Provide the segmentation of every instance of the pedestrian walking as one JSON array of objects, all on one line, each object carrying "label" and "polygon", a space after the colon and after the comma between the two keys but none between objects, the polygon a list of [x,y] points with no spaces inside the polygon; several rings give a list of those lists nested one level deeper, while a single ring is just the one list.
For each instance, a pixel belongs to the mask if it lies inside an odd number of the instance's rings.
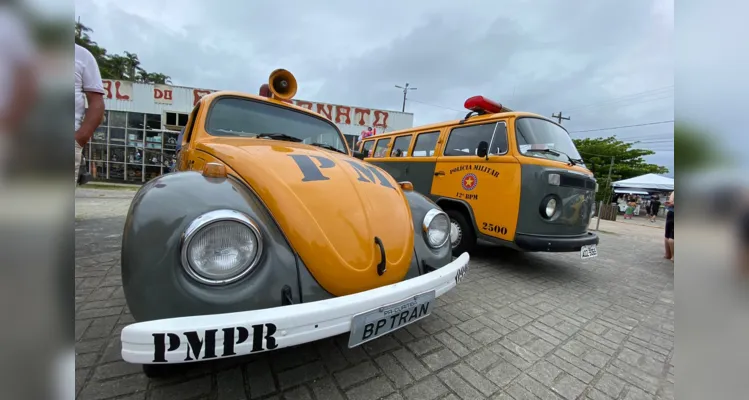
[{"label": "pedestrian walking", "polygon": [[657,215],[661,205],[659,196],[655,196],[650,202],[649,206],[648,215],[650,222],[655,222]]},{"label": "pedestrian walking", "polygon": [[665,249],[665,254],[664,258],[674,261],[674,192],[671,192],[667,200],[664,204],[666,207],[666,216],[665,237],[664,241]]},{"label": "pedestrian walking", "polygon": [[75,180],[77,184],[83,148],[90,140],[95,130],[104,120],[105,105],[103,96],[105,93],[99,68],[95,58],[87,49],[75,43]]}]

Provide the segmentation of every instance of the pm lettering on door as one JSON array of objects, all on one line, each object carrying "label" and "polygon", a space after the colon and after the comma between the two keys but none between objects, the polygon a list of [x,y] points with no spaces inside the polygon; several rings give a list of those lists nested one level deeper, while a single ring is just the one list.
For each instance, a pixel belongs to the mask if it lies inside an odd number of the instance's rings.
[{"label": "pm lettering on door", "polygon": [[[333,160],[323,156],[315,155],[291,154],[289,155],[303,174],[302,182],[324,181],[331,180],[329,176],[325,175],[325,170],[332,168],[341,168]],[[354,170],[357,174],[358,178],[357,180],[361,182],[377,184],[394,190],[394,186],[390,184],[384,173],[377,168],[354,160],[345,160]]]},{"label": "pm lettering on door", "polygon": [[[242,344],[251,339],[252,346],[250,351],[242,351],[241,354],[245,354],[276,349],[278,345],[274,336],[277,330],[276,325],[271,323],[252,325],[249,329],[241,326],[237,327],[222,328],[220,334],[218,329],[213,329],[202,331],[188,331],[181,334],[173,333],[152,333],[153,338],[154,352],[153,363],[167,363],[166,354],[179,350],[183,340],[187,344],[184,362],[219,358],[238,355],[235,350],[235,346]],[[216,342],[219,334],[223,348],[221,354],[217,354]]]}]

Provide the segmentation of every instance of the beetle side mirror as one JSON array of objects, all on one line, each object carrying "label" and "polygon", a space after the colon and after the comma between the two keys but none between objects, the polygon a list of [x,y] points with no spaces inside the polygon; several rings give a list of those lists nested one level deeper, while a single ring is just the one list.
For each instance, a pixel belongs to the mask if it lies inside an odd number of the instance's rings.
[{"label": "beetle side mirror", "polygon": [[365,152],[361,152],[354,150],[353,153],[353,157],[358,158],[356,159],[364,160],[367,154]]},{"label": "beetle side mirror", "polygon": [[484,158],[488,158],[488,155],[489,145],[486,141],[482,141],[478,143],[477,152],[477,156],[480,157]]}]

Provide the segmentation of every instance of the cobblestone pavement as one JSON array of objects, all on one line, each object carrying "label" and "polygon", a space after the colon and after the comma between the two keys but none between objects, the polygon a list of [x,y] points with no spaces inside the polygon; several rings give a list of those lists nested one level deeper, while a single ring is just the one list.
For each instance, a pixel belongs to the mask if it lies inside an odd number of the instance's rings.
[{"label": "cobblestone pavement", "polygon": [[260,355],[185,366],[169,379],[148,380],[139,366],[127,364],[120,358],[119,333],[124,325],[134,322],[127,309],[121,286],[119,252],[124,217],[134,192],[78,190],[76,198],[76,388],[79,399],[325,399],[516,399],[669,399],[674,397],[674,288],[673,263],[663,259],[662,231],[634,226],[602,221],[599,258],[582,262],[577,254],[520,254],[489,247],[473,252],[469,276],[457,289],[438,299],[438,306],[430,317],[387,336],[353,349],[347,349],[347,336]]}]

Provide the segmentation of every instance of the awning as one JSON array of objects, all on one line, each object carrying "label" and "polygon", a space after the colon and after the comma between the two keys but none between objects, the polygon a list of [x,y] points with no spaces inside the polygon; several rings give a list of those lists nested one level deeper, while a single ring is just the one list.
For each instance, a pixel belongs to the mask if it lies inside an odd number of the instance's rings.
[{"label": "awning", "polygon": [[648,192],[634,189],[626,189],[622,188],[620,189],[615,189],[614,191],[615,193],[628,194],[634,194],[645,195],[649,194]]}]

